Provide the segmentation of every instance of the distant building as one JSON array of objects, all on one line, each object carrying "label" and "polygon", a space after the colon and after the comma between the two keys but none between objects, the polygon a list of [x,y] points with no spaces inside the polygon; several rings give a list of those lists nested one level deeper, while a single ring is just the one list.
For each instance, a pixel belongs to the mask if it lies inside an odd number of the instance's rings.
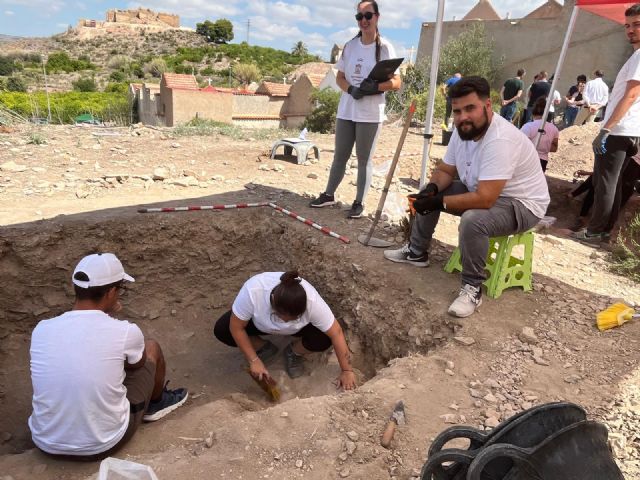
[{"label": "distant building", "polygon": [[[554,0],[549,0],[523,18],[517,19],[502,19],[488,0],[480,0],[465,16],[463,20],[444,21],[442,35],[442,44],[464,32],[475,22],[483,22],[487,37],[494,41],[494,57],[504,59],[502,72],[495,81],[494,87],[499,88],[506,79],[513,76],[520,67],[527,71],[524,84],[531,84],[534,73],[545,70],[552,74],[556,66],[574,4],[574,0],[565,0],[564,7]],[[579,74],[589,74],[597,68],[605,71],[605,81],[612,84],[618,71],[633,51],[619,25],[585,11],[580,11],[575,29],[562,72],[562,83],[558,89],[562,92],[568,88]],[[432,52],[435,23],[427,22],[422,25],[417,61],[427,61]]]},{"label": "distant building", "polygon": [[145,31],[156,32],[175,29],[192,30],[188,28],[180,27],[180,19],[178,15],[166,13],[160,13],[147,9],[140,8],[132,10],[123,10],[113,9],[106,12],[105,21],[98,21],[94,19],[80,19],[76,26],[71,33],[76,35],[81,39],[90,39],[98,36],[110,34],[130,34],[141,30]]},{"label": "distant building", "polygon": [[131,84],[129,90],[134,102],[141,122],[148,125],[165,126],[171,127],[198,118],[207,119],[244,126],[271,128],[298,128],[313,109],[310,94],[325,80],[323,75],[303,74],[293,85],[269,82],[262,82],[254,92],[209,86],[200,89],[193,75],[166,73],[162,76],[160,84]]}]

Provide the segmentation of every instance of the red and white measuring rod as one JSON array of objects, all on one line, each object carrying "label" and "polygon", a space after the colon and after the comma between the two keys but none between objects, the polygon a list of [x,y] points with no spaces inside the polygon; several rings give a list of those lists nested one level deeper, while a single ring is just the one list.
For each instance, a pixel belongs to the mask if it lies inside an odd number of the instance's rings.
[{"label": "red and white measuring rod", "polygon": [[299,221],[320,231],[325,234],[337,239],[345,243],[349,244],[350,242],[349,238],[336,233],[327,228],[320,225],[314,222],[313,220],[307,219],[283,208],[273,203],[269,203],[268,206],[286,215]]},{"label": "red and white measuring rod", "polygon": [[138,210],[138,213],[161,213],[182,212],[191,211],[216,210],[237,209],[259,207],[270,206],[269,202],[261,202],[259,203],[241,203],[225,205],[195,206],[172,207],[150,208],[143,208]]}]

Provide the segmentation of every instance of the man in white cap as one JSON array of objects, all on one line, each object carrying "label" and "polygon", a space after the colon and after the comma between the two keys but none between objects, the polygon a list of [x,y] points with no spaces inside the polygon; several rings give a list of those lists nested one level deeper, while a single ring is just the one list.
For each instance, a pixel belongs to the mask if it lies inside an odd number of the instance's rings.
[{"label": "man in white cap", "polygon": [[156,421],[184,403],[189,395],[185,389],[168,390],[164,382],[166,366],[160,345],[154,340],[145,340],[138,325],[110,316],[121,310],[120,297],[124,291],[124,282],[133,282],[134,278],[127,274],[118,258],[113,253],[91,254],[82,259],[76,267],[72,277],[76,299],[72,310],[52,319],[41,321],[33,331],[31,342],[31,373],[33,388],[33,412],[28,421],[34,443],[39,449],[50,454],[96,459],[110,455],[130,439],[142,421]]}]

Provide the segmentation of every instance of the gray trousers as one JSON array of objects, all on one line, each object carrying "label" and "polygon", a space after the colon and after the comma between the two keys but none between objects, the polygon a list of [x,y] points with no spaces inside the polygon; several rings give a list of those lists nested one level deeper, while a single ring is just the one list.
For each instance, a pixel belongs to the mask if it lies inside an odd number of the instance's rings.
[{"label": "gray trousers", "polygon": [[617,220],[622,204],[622,184],[624,179],[622,173],[631,159],[629,158],[637,153],[639,141],[639,137],[630,137],[611,135],[607,139],[605,147],[607,152],[603,155],[596,155],[594,166],[593,180],[594,190],[594,200],[591,218],[587,228],[589,233],[609,233],[613,228]]},{"label": "gray trousers", "polygon": [[355,143],[358,163],[357,190],[356,201],[362,202],[371,184],[372,176],[372,157],[375,151],[375,146],[381,130],[382,123],[368,123],[337,119],[336,123],[335,146],[335,152],[325,193],[333,196],[344,177],[347,163],[351,155]]},{"label": "gray trousers", "polygon": [[[489,248],[489,237],[504,236],[529,230],[541,220],[515,198],[499,197],[493,207],[489,209],[476,209],[468,210],[462,213],[459,228],[459,247],[461,255],[462,271],[461,276],[462,284],[468,284],[479,288],[487,277],[485,272],[486,260]],[[416,214],[411,233],[409,249],[416,255],[421,255],[428,252],[433,234],[440,216],[440,210],[424,215]],[[438,196],[446,196],[467,193],[467,188],[461,181],[454,181],[448,188],[438,194]]]}]

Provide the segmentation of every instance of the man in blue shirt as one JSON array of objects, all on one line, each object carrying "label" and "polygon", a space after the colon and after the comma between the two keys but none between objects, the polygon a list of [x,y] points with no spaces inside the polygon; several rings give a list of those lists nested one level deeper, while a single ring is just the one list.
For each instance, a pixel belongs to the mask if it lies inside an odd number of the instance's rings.
[{"label": "man in blue shirt", "polygon": [[451,87],[457,83],[462,77],[461,73],[455,73],[453,76],[446,80],[442,86],[442,91],[446,98],[446,110],[445,114],[444,123],[448,128],[448,124],[452,111],[452,106],[451,99],[448,93]]}]

